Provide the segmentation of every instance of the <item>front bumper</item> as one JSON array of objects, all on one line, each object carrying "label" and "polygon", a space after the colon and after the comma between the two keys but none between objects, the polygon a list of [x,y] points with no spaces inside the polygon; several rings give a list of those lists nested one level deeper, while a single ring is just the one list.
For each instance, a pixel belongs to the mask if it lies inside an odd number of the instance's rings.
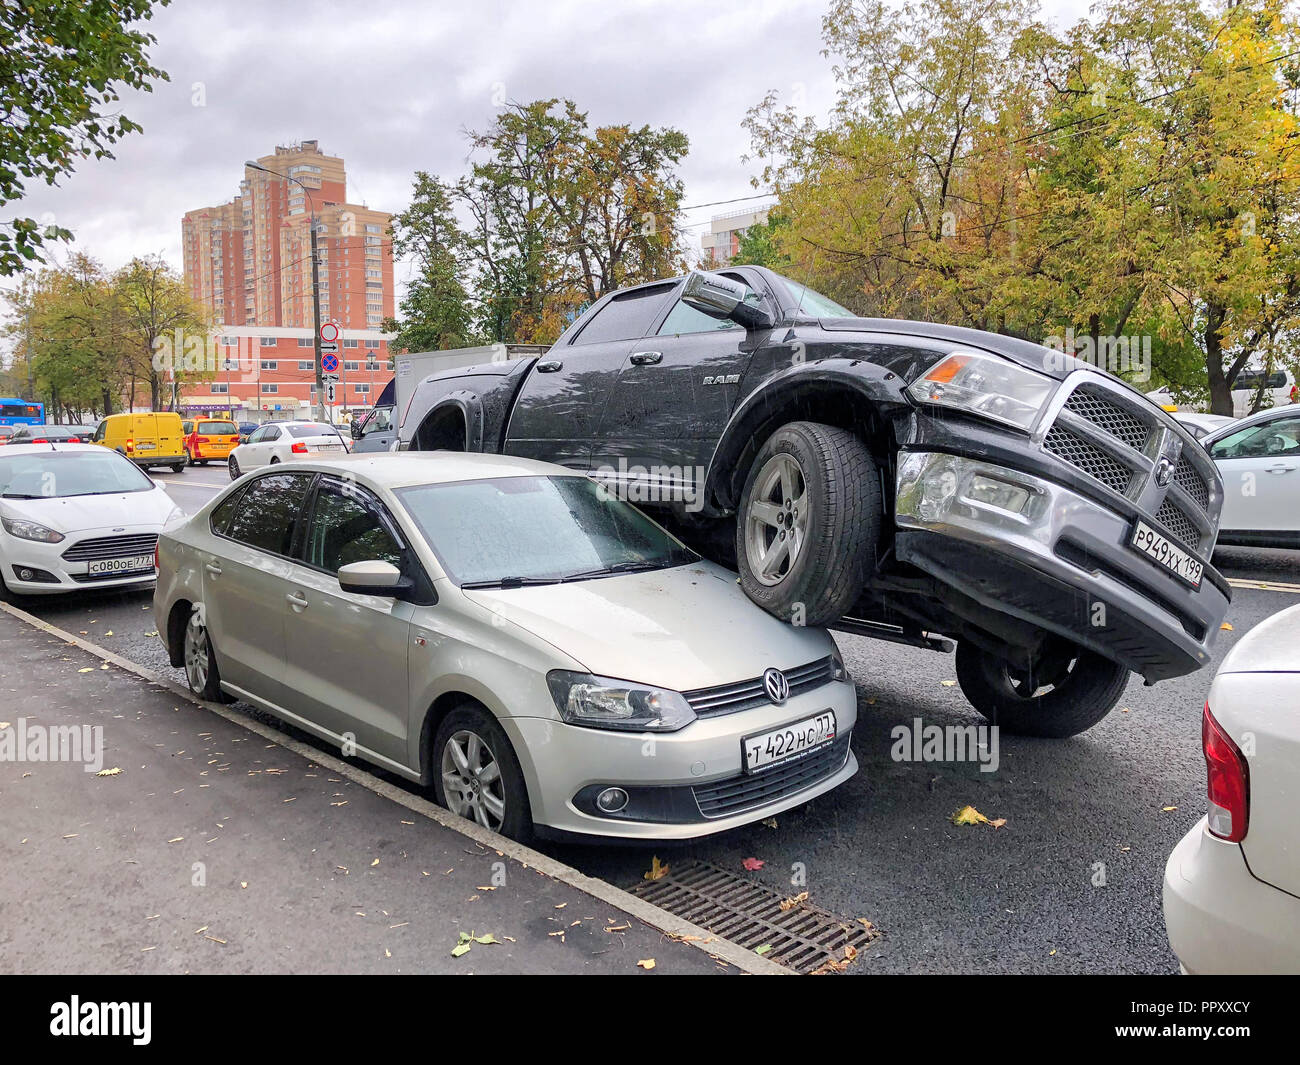
[{"label": "front bumper", "polygon": [[[1200,588],[1195,591],[1128,546],[1132,522],[1102,504],[1054,481],[982,460],[944,453],[906,450],[900,457],[896,501],[896,556],[986,607],[1055,633],[1120,663],[1152,682],[1192,672],[1207,663],[1229,601],[1226,587],[1207,566]],[[977,475],[1024,489],[1030,497],[1020,514],[972,498],[971,482]]]},{"label": "front bumper", "polygon": [[[501,719],[524,768],[534,821],[545,834],[569,838],[651,840],[684,840],[710,835],[772,816],[833,789],[858,771],[848,743],[856,720],[856,692],[852,682],[838,680],[792,698],[783,706],[769,706],[698,719],[674,734],[625,733],[570,725],[554,719],[523,717]],[[742,767],[742,739],[816,715],[829,708],[836,713],[836,740],[804,757],[747,776]],[[624,787],[634,798],[624,815],[599,815],[585,797],[606,786]]]},{"label": "front bumper", "polygon": [[1185,971],[1196,974],[1300,974],[1300,899],[1257,880],[1250,872],[1239,845],[1221,840],[1209,834],[1204,817],[1177,845],[1167,861],[1163,887],[1163,907],[1169,942]]},{"label": "front bumper", "polygon": [[[11,591],[23,595],[47,595],[99,589],[143,588],[153,584],[157,575],[151,560],[147,572],[142,568],[121,574],[89,574],[91,562],[64,559],[63,555],[84,541],[112,536],[157,536],[161,531],[160,525],[135,525],[122,528],[78,531],[56,544],[25,540],[0,531],[0,563],[5,583]],[[24,579],[18,574],[30,570],[34,579]],[[153,547],[149,545],[147,552],[141,547],[140,554],[152,555]],[[134,548],[120,557],[136,557]]]}]

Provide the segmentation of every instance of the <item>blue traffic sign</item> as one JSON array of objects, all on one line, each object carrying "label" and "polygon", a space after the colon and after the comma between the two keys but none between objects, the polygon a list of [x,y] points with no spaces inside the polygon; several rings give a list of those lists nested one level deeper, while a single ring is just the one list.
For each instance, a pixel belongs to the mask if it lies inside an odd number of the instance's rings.
[{"label": "blue traffic sign", "polygon": [[339,361],[337,355],[333,354],[323,354],[321,361],[323,371],[327,373],[332,373],[337,372],[339,365]]}]

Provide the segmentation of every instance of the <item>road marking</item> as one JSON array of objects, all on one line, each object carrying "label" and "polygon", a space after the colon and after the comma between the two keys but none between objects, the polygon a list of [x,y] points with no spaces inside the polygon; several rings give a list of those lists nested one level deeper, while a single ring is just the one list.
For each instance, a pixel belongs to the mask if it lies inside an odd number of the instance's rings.
[{"label": "road marking", "polygon": [[221,489],[226,487],[230,482],[223,484],[212,484],[204,482],[182,481],[173,482],[167,481],[163,483],[165,487],[198,487],[216,489]]},{"label": "road marking", "polygon": [[1248,589],[1287,592],[1300,594],[1300,584],[1259,580],[1252,580],[1233,578],[1227,578],[1228,582],[1232,587]]},{"label": "road marking", "polygon": [[91,642],[74,635],[3,601],[0,609],[38,629],[59,638],[211,712],[237,726],[273,742],[455,832],[625,912],[661,932],[674,937],[691,937],[684,942],[751,975],[792,975],[796,973],[608,883],[589,876],[545,854],[477,825],[366,771],[225,706],[201,700],[186,687],[167,676],[137,664]]}]

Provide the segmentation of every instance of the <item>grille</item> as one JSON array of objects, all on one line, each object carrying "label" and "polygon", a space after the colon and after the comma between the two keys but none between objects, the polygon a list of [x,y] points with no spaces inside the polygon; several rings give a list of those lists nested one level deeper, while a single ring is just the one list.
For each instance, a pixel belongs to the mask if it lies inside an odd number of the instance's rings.
[{"label": "grille", "polygon": [[[762,677],[744,681],[686,692],[685,697],[697,715],[702,717],[723,715],[770,704]],[[813,690],[829,681],[834,670],[833,659],[828,657],[784,672],[790,687],[790,696]]]},{"label": "grille", "polygon": [[708,862],[687,860],[670,862],[668,873],[657,880],[640,883],[631,889],[635,895],[744,949],[759,951],[768,959],[803,974],[840,971],[880,934],[868,920],[841,918],[805,900],[791,899],[779,891]]},{"label": "grille", "polygon": [[1130,469],[1103,451],[1060,425],[1053,425],[1045,437],[1044,444],[1045,449],[1061,458],[1118,493],[1122,494],[1127,490],[1131,477]]},{"label": "grille", "polygon": [[135,577],[152,576],[156,573],[151,566],[140,570],[87,574],[71,574],[71,579],[79,583],[87,584]]},{"label": "grille", "polygon": [[1199,545],[1200,531],[1190,517],[1172,500],[1166,499],[1161,505],[1155,517],[1172,535],[1186,546],[1194,549]]},{"label": "grille", "polygon": [[68,548],[61,554],[64,559],[71,562],[85,562],[153,554],[158,538],[156,534],[131,535],[96,538],[79,541]]},{"label": "grille", "polygon": [[1151,430],[1150,426],[1123,408],[1107,399],[1097,390],[1085,385],[1076,389],[1070,396],[1065,405],[1067,409],[1107,432],[1135,450],[1143,450],[1149,438]]},{"label": "grille", "polygon": [[846,733],[825,746],[800,758],[754,774],[743,775],[692,788],[694,796],[702,814],[707,818],[724,817],[783,799],[809,787],[840,769],[848,758],[850,735]]},{"label": "grille", "polygon": [[1183,490],[1189,494],[1203,512],[1207,512],[1209,504],[1209,488],[1204,478],[1186,458],[1180,458],[1175,468],[1173,479]]}]

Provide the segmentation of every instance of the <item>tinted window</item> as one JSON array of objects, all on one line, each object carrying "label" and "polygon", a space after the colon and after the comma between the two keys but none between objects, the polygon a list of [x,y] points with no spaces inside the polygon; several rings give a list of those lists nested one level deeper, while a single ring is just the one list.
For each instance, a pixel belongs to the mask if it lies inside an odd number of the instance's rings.
[{"label": "tinted window", "polygon": [[729,319],[718,319],[696,309],[679,299],[659,330],[658,335],[669,335],[688,334],[742,328]]},{"label": "tinted window", "polygon": [[645,335],[663,303],[664,297],[676,286],[672,285],[658,285],[616,296],[585,325],[573,343],[580,345],[639,338]]},{"label": "tinted window", "polygon": [[1247,458],[1280,455],[1292,456],[1300,453],[1300,415],[1288,415],[1243,428],[1225,437],[1212,445],[1210,452],[1215,459]]},{"label": "tinted window", "polygon": [[387,561],[398,567],[402,566],[402,550],[382,523],[375,505],[370,503],[357,491],[345,489],[326,481],[317,494],[306,553],[308,564],[335,574],[341,566],[355,562],[375,560]]},{"label": "tinted window", "polygon": [[282,433],[278,427],[268,426],[263,428],[257,438],[260,441],[272,441],[278,439]]},{"label": "tinted window", "polygon": [[246,489],[238,504],[226,530],[225,535],[249,546],[281,555],[288,555],[291,548],[295,522],[312,479],[311,474],[280,474],[260,478]]},{"label": "tinted window", "polygon": [[211,515],[210,522],[210,527],[214,533],[225,535],[231,518],[244,491],[240,490],[235,492],[215,508]]},{"label": "tinted window", "polygon": [[413,487],[400,490],[399,497],[452,578],[460,583],[499,580],[510,577],[553,579],[620,565],[660,568],[692,562],[696,557],[636,509],[593,481],[582,477],[525,476]]},{"label": "tinted window", "polygon": [[336,430],[327,424],[319,423],[293,425],[288,427],[288,433],[295,438],[336,435]]},{"label": "tinted window", "polygon": [[238,433],[238,429],[234,423],[223,421],[206,421],[198,423],[198,433],[202,434],[223,435],[234,435]]}]

